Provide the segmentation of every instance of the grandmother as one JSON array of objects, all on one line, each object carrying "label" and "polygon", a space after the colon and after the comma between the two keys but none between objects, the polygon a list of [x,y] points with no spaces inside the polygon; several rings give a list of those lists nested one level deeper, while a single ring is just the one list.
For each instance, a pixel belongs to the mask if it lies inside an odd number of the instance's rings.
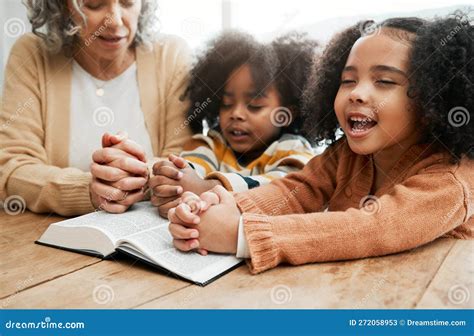
[{"label": "grandmother", "polygon": [[179,151],[190,134],[183,121],[187,104],[180,99],[186,87],[190,62],[190,54],[185,42],[175,37],[153,34],[156,18],[156,2],[144,0],[26,0],[26,5],[33,32],[22,36],[12,48],[6,68],[0,118],[0,198],[5,201],[14,196],[21,199],[27,208],[35,212],[53,212],[67,216],[84,214],[99,208],[112,212],[123,212],[132,204],[144,198],[149,169],[158,158]]}]

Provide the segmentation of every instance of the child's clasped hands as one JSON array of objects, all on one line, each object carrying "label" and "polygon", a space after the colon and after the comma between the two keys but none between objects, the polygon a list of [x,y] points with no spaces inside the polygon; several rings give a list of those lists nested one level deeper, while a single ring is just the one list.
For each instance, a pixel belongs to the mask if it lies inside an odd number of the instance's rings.
[{"label": "child's clasped hands", "polygon": [[189,164],[186,160],[178,156],[171,154],[167,160],[161,160],[154,164],[153,169],[153,177],[150,178],[149,185],[152,191],[151,202],[153,205],[158,207],[159,215],[167,218],[168,210],[180,204],[180,198],[184,192],[192,190],[200,194],[210,189],[215,186],[221,184],[216,180],[206,180],[200,177],[196,172]]},{"label": "child's clasped hands", "polygon": [[168,213],[168,218],[170,221],[169,230],[173,238],[173,243],[176,248],[183,251],[197,250],[201,255],[206,255],[208,251],[223,253],[235,254],[237,250],[238,227],[241,214],[231,193],[221,186],[216,186],[211,190],[203,193],[199,196],[191,192],[184,192],[178,201],[178,205],[170,209]]}]

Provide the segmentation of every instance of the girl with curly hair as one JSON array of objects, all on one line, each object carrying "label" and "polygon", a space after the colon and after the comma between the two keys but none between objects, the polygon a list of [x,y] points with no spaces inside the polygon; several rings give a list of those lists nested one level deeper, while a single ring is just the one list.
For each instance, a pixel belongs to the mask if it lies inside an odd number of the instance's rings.
[{"label": "girl with curly hair", "polygon": [[[215,204],[200,213],[190,212],[186,202],[169,211],[170,229],[176,248],[185,251],[196,248],[248,258],[252,273],[261,272],[282,263],[299,264],[379,256],[411,249],[445,236],[467,239],[474,237],[474,123],[470,120],[474,109],[474,66],[471,58],[474,53],[474,30],[466,15],[460,15],[428,21],[416,18],[391,18],[376,26],[356,25],[336,36],[328,45],[323,55],[315,64],[305,92],[305,115],[311,122],[306,123],[314,139],[333,143],[323,154],[313,159],[301,170],[266,186],[232,196],[219,186],[201,196],[202,201]],[[342,130],[342,137],[336,140],[338,130]]]},{"label": "girl with curly hair", "polygon": [[[200,194],[219,184],[231,191],[243,191],[266,184],[289,173],[300,169],[314,156],[313,149],[301,130],[304,118],[301,112],[303,87],[315,53],[316,42],[303,35],[294,33],[283,36],[268,44],[259,43],[250,35],[237,32],[226,32],[213,41],[207,50],[198,60],[191,73],[191,80],[187,91],[191,104],[187,120],[194,131],[199,133],[185,145],[181,157],[171,156],[169,160],[155,164],[154,171],[156,175],[149,181],[154,193],[152,202],[159,207],[160,213],[165,217],[169,208],[176,206],[182,192],[191,191]],[[206,135],[202,134],[204,119],[211,129]],[[179,128],[174,131],[179,134]]]}]

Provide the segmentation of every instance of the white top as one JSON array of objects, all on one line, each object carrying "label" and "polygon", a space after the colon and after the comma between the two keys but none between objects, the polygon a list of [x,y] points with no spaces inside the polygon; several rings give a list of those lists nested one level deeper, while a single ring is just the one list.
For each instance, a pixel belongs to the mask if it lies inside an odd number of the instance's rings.
[{"label": "white top", "polygon": [[[102,81],[92,76],[81,67],[77,62],[73,61],[72,70],[70,130],[69,159],[69,166],[78,168],[84,171],[90,171],[90,165],[92,161],[92,155],[94,151],[101,148],[101,139],[104,132],[115,133],[122,130],[128,132],[130,138],[142,146],[148,158],[153,158],[153,152],[150,137],[145,124],[144,115],[141,108],[136,69],[136,63],[132,64],[127,70],[117,77],[108,81]],[[103,95],[99,96],[96,91],[101,88]]]},{"label": "white top", "polygon": [[250,258],[250,253],[248,244],[246,240],[246,235],[245,237],[243,218],[241,214],[239,221],[238,228],[238,233],[237,248],[236,257],[239,258]]}]

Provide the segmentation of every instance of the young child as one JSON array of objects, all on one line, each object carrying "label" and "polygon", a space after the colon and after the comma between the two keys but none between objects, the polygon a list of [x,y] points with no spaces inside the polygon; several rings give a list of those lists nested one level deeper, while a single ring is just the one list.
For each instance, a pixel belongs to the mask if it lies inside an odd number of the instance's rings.
[{"label": "young child", "polygon": [[[201,196],[205,209],[191,212],[186,202],[169,211],[170,229],[176,248],[185,251],[197,248],[249,258],[250,271],[257,273],[284,263],[298,264],[379,256],[411,249],[443,236],[466,238],[474,238],[474,123],[471,119],[474,108],[474,75],[472,63],[474,31],[466,16],[428,21],[415,18],[398,18],[385,20],[371,35],[363,35],[357,25],[336,36],[328,45],[322,57],[315,65],[305,93],[305,111],[310,114],[315,138],[334,142],[323,154],[314,158],[300,171],[262,187],[232,196],[219,186]],[[336,132],[340,127],[345,135],[336,141]]]},{"label": "young child", "polygon": [[[166,216],[168,209],[177,205],[181,192],[190,191],[200,194],[220,184],[230,191],[242,191],[266,184],[275,179],[283,177],[290,172],[300,170],[314,155],[313,149],[301,130],[304,119],[301,112],[302,90],[315,53],[316,42],[296,33],[284,36],[267,45],[256,42],[250,35],[237,32],[227,32],[213,41],[205,54],[201,56],[191,73],[191,80],[187,91],[191,104],[187,119],[196,135],[185,146],[180,158],[171,155],[168,162],[164,161],[154,165],[155,176],[149,182],[155,196],[151,201],[158,206],[161,215]],[[206,135],[202,134],[204,119],[211,128]]]}]

